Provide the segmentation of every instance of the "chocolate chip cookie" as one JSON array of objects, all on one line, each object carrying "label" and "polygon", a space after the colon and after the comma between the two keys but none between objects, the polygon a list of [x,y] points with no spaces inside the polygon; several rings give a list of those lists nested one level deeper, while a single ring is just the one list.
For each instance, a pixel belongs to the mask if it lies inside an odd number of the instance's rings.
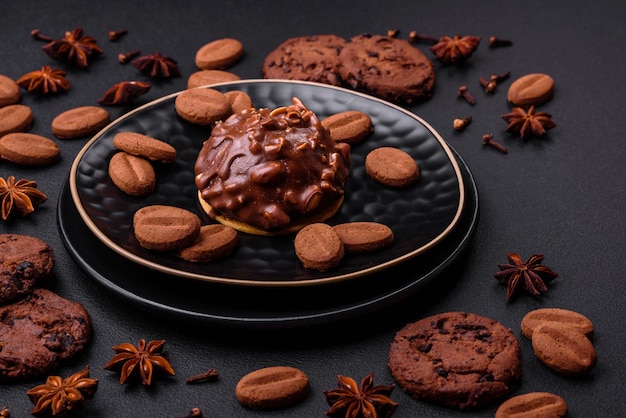
[{"label": "chocolate chip cookie", "polygon": [[83,352],[91,339],[92,331],[92,324],[88,313],[81,304],[64,298],[46,289],[35,289],[31,294],[16,302],[0,307],[0,383],[11,383],[44,376],[54,371],[61,365]]},{"label": "chocolate chip cookie", "polygon": [[405,392],[418,399],[464,410],[476,408],[504,397],[518,386],[522,375],[520,344],[511,330],[494,320],[471,313],[459,312],[448,312],[434,315],[407,325],[397,333],[391,345],[389,357],[389,366],[394,379]]},{"label": "chocolate chip cookie", "polygon": [[344,38],[331,34],[324,34],[289,38],[266,56],[262,69],[264,78],[268,79],[272,78],[279,79],[297,80],[318,82],[337,86],[341,85],[341,80],[338,74],[339,54],[346,42]]},{"label": "chocolate chip cookie", "polygon": [[359,35],[352,38],[342,49],[339,55],[339,73],[344,83],[355,89],[390,101],[407,104],[427,99],[432,96],[435,83],[435,77],[434,66],[431,60],[418,49],[405,40],[381,35]]},{"label": "chocolate chip cookie", "polygon": [[37,238],[25,235],[11,234],[0,234],[0,305],[24,296],[29,293],[46,278],[50,275],[54,264],[54,253],[47,243]]}]

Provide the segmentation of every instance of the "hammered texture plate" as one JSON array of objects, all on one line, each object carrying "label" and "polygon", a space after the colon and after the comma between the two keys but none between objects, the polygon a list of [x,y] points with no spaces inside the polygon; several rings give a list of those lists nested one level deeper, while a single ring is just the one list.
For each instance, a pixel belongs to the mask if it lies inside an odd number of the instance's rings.
[{"label": "hammered texture plate", "polygon": [[323,285],[313,286],[268,287],[223,285],[202,280],[189,280],[150,269],[119,255],[96,238],[83,222],[77,222],[79,215],[70,193],[67,181],[59,197],[58,211],[59,231],[69,252],[80,267],[98,283],[125,302],[129,302],[164,318],[226,328],[246,330],[281,330],[348,321],[354,319],[361,321],[364,316],[398,305],[418,291],[428,291],[427,284],[440,278],[446,280],[445,272],[462,256],[470,243],[479,218],[479,205],[476,184],[465,162],[455,152],[455,156],[461,168],[465,186],[465,206],[458,224],[439,244],[422,254],[383,270],[363,276],[356,280],[335,281]]},{"label": "hammered texture plate", "polygon": [[[210,136],[210,128],[188,123],[177,116],[174,108],[175,94],[151,102],[117,119],[88,142],[74,161],[69,180],[71,195],[80,216],[92,233],[109,248],[133,262],[166,274],[219,283],[259,286],[291,286],[321,284],[356,278],[388,268],[423,253],[439,243],[456,225],[461,215],[465,198],[462,176],[457,162],[444,140],[424,121],[415,115],[393,104],[345,89],[313,83],[264,80],[247,80],[211,86],[221,91],[240,90],[250,95],[256,107],[274,108],[291,104],[292,97],[297,97],[321,118],[346,110],[360,110],[371,116],[376,130],[365,142],[353,146],[350,176],[342,209],[327,222],[331,224],[358,221],[374,221],[388,225],[395,234],[394,245],[383,251],[362,255],[347,255],[338,267],[323,273],[304,269],[294,253],[292,235],[277,237],[263,237],[239,233],[239,246],[228,258],[208,263],[191,263],[180,260],[172,254],[146,250],[137,243],[132,230],[132,217],[137,210],[145,205],[162,204],[186,208],[200,215],[205,223],[213,222],[199,208],[192,166],[203,143]],[[117,150],[113,145],[113,135],[123,131],[137,132],[169,142],[177,151],[176,161],[171,164],[156,164],[157,185],[155,192],[145,197],[132,197],[121,192],[111,181],[107,173],[109,159]],[[398,147],[412,155],[419,165],[422,179],[415,186],[404,189],[392,189],[374,183],[365,172],[364,161],[368,152],[380,146]]]}]

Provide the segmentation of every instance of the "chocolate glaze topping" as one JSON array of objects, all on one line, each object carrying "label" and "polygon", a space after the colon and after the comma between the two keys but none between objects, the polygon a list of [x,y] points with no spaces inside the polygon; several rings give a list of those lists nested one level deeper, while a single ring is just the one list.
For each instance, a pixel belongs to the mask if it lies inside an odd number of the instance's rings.
[{"label": "chocolate glaze topping", "polygon": [[224,121],[216,124],[209,139],[204,142],[195,164],[195,181],[202,197],[212,208],[211,217],[221,216],[238,220],[266,231],[283,229],[328,209],[343,196],[350,162],[350,148],[348,144],[333,141],[314,113],[306,108],[297,98],[292,98],[292,105],[271,110],[250,108],[233,115]]}]

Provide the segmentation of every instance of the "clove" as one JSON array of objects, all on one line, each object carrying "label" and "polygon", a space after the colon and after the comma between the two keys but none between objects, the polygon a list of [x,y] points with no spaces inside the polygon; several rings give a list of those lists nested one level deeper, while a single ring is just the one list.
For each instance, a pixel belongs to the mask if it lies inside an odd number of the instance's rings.
[{"label": "clove", "polygon": [[472,120],[472,116],[467,116],[469,117],[461,118],[455,118],[453,122],[453,126],[454,130],[458,131],[462,131],[470,124]]},{"label": "clove", "polygon": [[123,30],[112,30],[108,32],[108,36],[110,41],[114,42],[118,40],[124,35],[128,33],[129,32],[125,29],[121,29]]},{"label": "clove", "polygon": [[39,29],[33,29],[30,34],[33,39],[47,42],[51,42],[55,40],[53,38],[48,36],[41,33]]},{"label": "clove", "polygon": [[512,41],[505,39],[501,39],[494,36],[490,36],[488,41],[489,43],[489,47],[494,48],[501,47],[510,46],[512,45]]},{"label": "clove", "polygon": [[191,376],[186,379],[186,383],[189,384],[204,382],[209,382],[218,380],[219,374],[216,369],[211,368],[205,372],[192,376]]},{"label": "clove", "polygon": [[409,41],[413,43],[424,42],[424,43],[433,44],[437,43],[439,40],[436,38],[426,35],[419,33],[416,31],[411,31],[409,34]]},{"label": "clove", "polygon": [[136,50],[135,50],[124,53],[119,53],[118,56],[118,60],[121,64],[125,64],[129,62],[134,58],[140,55],[140,51]]},{"label": "clove", "polygon": [[458,96],[466,100],[469,104],[474,105],[476,104],[476,101],[472,94],[469,91],[468,87],[464,85],[463,85],[458,88],[457,93]]},{"label": "clove", "polygon": [[488,81],[482,75],[479,79],[479,84],[484,88],[486,93],[493,93],[498,85],[502,82],[510,77],[510,72],[506,72],[499,75],[493,73]]},{"label": "clove", "polygon": [[202,418],[203,416],[203,414],[200,408],[196,407],[193,407],[188,414],[179,418]]},{"label": "clove", "polygon": [[486,134],[482,136],[482,140],[484,145],[487,145],[492,147],[505,154],[507,154],[508,150],[502,145],[497,142],[493,139],[493,133],[489,133],[491,134]]}]

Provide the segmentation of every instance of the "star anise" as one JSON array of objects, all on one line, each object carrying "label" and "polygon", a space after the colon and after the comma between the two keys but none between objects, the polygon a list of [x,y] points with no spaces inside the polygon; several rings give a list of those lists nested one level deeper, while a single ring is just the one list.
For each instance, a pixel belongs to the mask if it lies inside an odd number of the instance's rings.
[{"label": "star anise", "polygon": [[554,128],[556,125],[551,118],[551,114],[542,111],[537,113],[535,110],[535,106],[531,106],[527,111],[524,108],[518,107],[513,108],[511,112],[501,116],[508,124],[504,131],[520,135],[521,139],[527,139],[532,136],[539,137],[543,136],[547,130]]},{"label": "star anise", "polygon": [[69,63],[83,69],[87,68],[90,61],[101,54],[104,51],[97,45],[96,40],[92,37],[83,35],[83,30],[80,26],[71,31],[67,31],[64,37],[60,39],[51,41],[41,48],[50,56],[55,59]]},{"label": "star anise", "polygon": [[176,61],[169,57],[164,57],[159,51],[154,54],[150,54],[139,57],[132,61],[133,65],[142,72],[148,74],[154,78],[161,78],[178,77],[182,75]]},{"label": "star anise", "polygon": [[327,402],[331,407],[325,414],[334,418],[386,418],[391,416],[399,404],[389,398],[395,386],[396,385],[387,385],[373,386],[373,374],[371,373],[361,380],[360,387],[353,378],[340,375],[338,377],[338,389],[324,391]]},{"label": "star anise", "polygon": [[147,93],[151,87],[150,82],[132,81],[124,81],[114,85],[104,93],[104,95],[97,102],[105,106],[112,105],[119,105],[128,103],[134,97]]},{"label": "star anise", "polygon": [[153,340],[146,344],[145,340],[141,339],[136,347],[129,343],[124,343],[114,346],[113,349],[117,354],[103,367],[107,370],[121,369],[120,384],[125,383],[130,376],[137,372],[140,374],[142,385],[151,385],[154,368],[171,376],[176,375],[168,360],[161,355],[166,340]]},{"label": "star anise", "polygon": [[440,38],[438,42],[430,47],[430,49],[441,63],[446,64],[457,64],[462,62],[469,58],[476,50],[481,40],[481,38],[477,36],[465,36],[455,35],[454,37],[444,36]]},{"label": "star anise", "polygon": [[19,86],[29,91],[46,95],[49,94],[53,94],[67,91],[70,87],[70,83],[66,78],[66,71],[59,69],[53,69],[49,66],[43,66],[40,70],[36,70],[23,75],[16,81]]},{"label": "star anise", "polygon": [[36,416],[47,416],[51,415],[60,417],[81,409],[85,406],[87,400],[93,398],[97,390],[98,384],[98,379],[89,378],[89,368],[87,365],[82,371],[75,373],[64,379],[58,376],[49,376],[44,384],[32,388],[27,393],[31,401],[35,404],[35,408],[30,412]]},{"label": "star anise", "polygon": [[499,264],[499,272],[494,273],[494,276],[499,282],[507,284],[507,300],[511,300],[517,293],[520,287],[532,294],[538,296],[543,292],[547,292],[547,288],[546,283],[551,281],[559,275],[549,268],[541,264],[544,259],[542,254],[531,255],[525,263],[517,253],[506,254],[510,264]]},{"label": "star anise", "polygon": [[0,176],[0,188],[1,218],[6,221],[15,213],[23,217],[27,216],[34,211],[36,207],[47,200],[47,196],[37,188],[37,183],[34,181],[23,179],[16,181],[14,176],[9,176],[6,180]]}]

